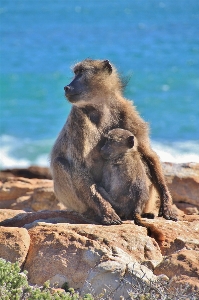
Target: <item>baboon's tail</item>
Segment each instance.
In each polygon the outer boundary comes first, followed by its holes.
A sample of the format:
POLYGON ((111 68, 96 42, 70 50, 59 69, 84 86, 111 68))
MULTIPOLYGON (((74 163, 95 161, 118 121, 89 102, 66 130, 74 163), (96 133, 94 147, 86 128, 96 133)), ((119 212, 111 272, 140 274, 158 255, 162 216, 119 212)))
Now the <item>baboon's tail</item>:
POLYGON ((165 240, 165 238, 164 233, 153 224, 148 224, 147 221, 146 221, 142 219, 140 214, 136 213, 135 213, 134 217, 134 221, 136 225, 146 227, 147 229, 148 236, 152 237, 153 238, 158 242, 161 242, 165 240))

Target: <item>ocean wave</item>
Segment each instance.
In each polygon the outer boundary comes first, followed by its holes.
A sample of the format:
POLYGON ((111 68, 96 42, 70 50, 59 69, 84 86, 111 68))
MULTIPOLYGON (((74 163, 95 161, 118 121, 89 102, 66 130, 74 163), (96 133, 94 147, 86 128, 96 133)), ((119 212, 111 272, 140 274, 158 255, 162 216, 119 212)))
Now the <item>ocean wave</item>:
POLYGON ((38 141, 34 141, 27 139, 20 139, 10 136, 6 135, 2 135, 0 138, 0 146, 1 144, 0 153, 0 169, 13 168, 28 167, 31 165, 45 166, 49 166, 49 154, 52 147, 53 141, 45 140, 38 141))
POLYGON ((189 162, 195 162, 199 163, 199 141, 194 141, 174 142, 162 142, 152 141, 152 147, 159 157, 162 162, 184 163, 189 162))
MULTIPOLYGON (((13 168, 28 167, 31 165, 45 166, 48 167, 50 163, 49 155, 54 142, 54 140, 41 140, 19 139, 8 135, 4 135, 0 137, 0 143, 1 147, 0 152, 0 169, 13 168)), ((152 147, 159 157, 162 162, 172 162, 176 163, 195 162, 199 162, 199 141, 172 142, 159 142, 152 140, 152 147)))

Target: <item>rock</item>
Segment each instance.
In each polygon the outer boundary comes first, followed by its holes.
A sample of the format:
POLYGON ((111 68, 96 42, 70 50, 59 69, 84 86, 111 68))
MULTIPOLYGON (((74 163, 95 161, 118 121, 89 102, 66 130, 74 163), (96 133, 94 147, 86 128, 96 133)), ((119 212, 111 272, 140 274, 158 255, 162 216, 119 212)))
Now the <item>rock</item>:
POLYGON ((184 247, 184 248, 171 254, 171 255, 165 257, 161 263, 156 267, 154 272, 157 276, 163 273, 170 278, 174 277, 175 276, 177 277, 182 275, 186 275, 186 276, 199 278, 199 246, 197 250, 189 250, 184 247))
MULTIPOLYGON (((186 278, 190 285, 190 289, 196 287, 196 279, 198 275, 199 237, 199 216, 185 216, 182 221, 175 222, 166 220, 162 218, 144 219, 148 224, 152 225, 152 232, 159 228, 165 240, 148 237, 146 228, 135 225, 133 221, 126 221, 121 225, 104 226, 95 224, 89 224, 85 218, 73 211, 42 211, 33 213, 23 213, 0 223, 9 226, 24 226, 26 228, 0 227, 0 233, 15 231, 19 229, 28 230, 31 242, 24 266, 28 273, 30 283, 41 285, 49 279, 52 285, 57 282, 56 287, 60 287, 67 282, 69 286, 79 290, 81 294, 91 292, 96 295, 103 292, 105 297, 110 297, 118 299, 121 294, 127 298, 127 291, 133 287, 145 288, 148 281, 153 282, 162 278, 171 279, 174 288, 178 287, 181 283, 186 284, 186 278)), ((1 244, 3 245, 5 240, 12 240, 13 236, 7 236, 1 244)), ((18 245, 11 243, 14 249, 18 245)), ((10 260, 10 254, 5 258, 10 260)))
POLYGON ((163 273, 171 279, 172 279, 171 283, 171 287, 175 288, 181 286, 188 284, 190 285, 189 290, 192 291, 197 288, 199 292, 199 248, 196 249, 198 250, 189 250, 185 248, 183 248, 183 249, 165 257, 161 263, 155 268, 154 273, 154 274, 158 275, 163 273))
POLYGON ((164 163, 163 167, 168 184, 175 203, 180 210, 173 206, 179 217, 179 222, 168 221, 162 218, 145 219, 146 223, 150 225, 149 233, 144 227, 136 226, 133 221, 126 221, 121 225, 104 226, 93 223, 80 214, 65 209, 63 205, 58 202, 53 193, 53 180, 41 179, 34 179, 0 176, 0 256, 13 262, 19 260, 21 266, 27 269, 30 283, 41 285, 48 279, 52 285, 57 282, 59 288, 67 282, 70 287, 77 288, 82 295, 87 292, 91 292, 96 295, 103 292, 105 297, 119 299, 121 293, 127 298, 127 291, 131 289, 131 286, 144 288, 144 284, 149 280, 153 282, 162 278, 171 280, 170 288, 177 289, 180 284, 190 283, 190 289, 199 288, 198 280, 199 274, 198 262, 199 258, 199 164, 183 164, 179 165, 164 163))
POLYGON ((22 213, 26 213, 25 212, 24 210, 20 210, 4 209, 0 209, 0 222, 2 222, 2 221, 14 218, 17 215, 22 213))
POLYGON ((50 210, 61 209, 65 208, 56 198, 52 187, 45 187, 47 188, 42 187, 34 190, 31 200, 32 200, 31 205, 31 209, 32 207, 33 211, 46 210, 50 210))
POLYGON ((86 290, 85 282, 96 282, 98 276, 102 278, 105 271, 107 274, 107 280, 112 277, 111 273, 117 273, 116 278, 119 274, 124 276, 127 262, 129 265, 129 270, 125 276, 130 276, 133 264, 136 263, 137 272, 143 269, 147 272, 149 279, 155 278, 152 272, 146 267, 141 265, 141 263, 150 259, 156 261, 156 265, 163 259, 158 245, 156 241, 147 236, 146 229, 135 225, 132 222, 123 224, 120 226, 109 226, 82 224, 57 224, 57 225, 41 223, 34 227, 28 230, 31 238, 31 244, 24 268, 29 271, 29 279, 32 284, 41 284, 47 280, 54 282, 56 278, 62 285, 64 280, 72 287, 81 289, 83 285, 86 290), (97 274, 95 279, 93 274, 97 274))
POLYGON ((199 163, 186 163, 182 164, 164 163, 163 166, 164 173, 168 184, 168 186, 174 201, 174 203, 183 202, 195 205, 199 210, 199 163))
MULTIPOLYGON (((178 276, 174 276, 170 282, 170 289, 172 290, 176 290, 176 287, 184 287, 188 285, 187 292, 190 293, 194 293, 192 292, 196 291, 198 298, 194 298, 199 300, 199 282, 198 277, 191 277, 184 275, 180 275, 178 276)), ((193 297, 191 298, 193 299, 194 299, 193 297)), ((189 299, 191 299, 190 298, 186 298, 189 299)))
MULTIPOLYGON (((198 214, 199 208, 199 163, 188 163, 182 164, 166 163, 162 163, 165 176, 172 196, 175 203, 180 210, 184 206, 180 203, 188 203, 192 205, 190 208, 184 210, 185 213, 194 213, 198 214)), ((10 169, 4 170, 0 172, 0 178, 2 182, 0 186, 3 184, 4 188, 8 188, 8 193, 4 193, 0 192, 0 199, 4 201, 7 200, 5 205, 1 200, 0 208, 11 208, 13 204, 16 209, 25 209, 25 205, 29 203, 30 198, 28 194, 24 189, 22 193, 22 186, 20 187, 20 191, 20 195, 14 194, 19 192, 19 189, 14 188, 14 180, 19 180, 16 176, 20 176, 26 178, 39 178, 41 179, 39 188, 51 188, 53 185, 51 180, 51 187, 46 184, 42 179, 51 179, 51 176, 49 168, 45 168, 34 166, 32 166, 26 169, 10 169), (9 191, 9 184, 13 185, 13 189, 9 191), (13 199, 18 199, 17 203, 13 203, 13 199), (9 193, 9 200, 7 198, 9 193), (16 178, 13 178, 14 175, 16 178), (23 197, 19 199, 19 197, 23 197)), ((43 208, 40 207, 40 201, 34 200, 34 207, 31 207, 30 210, 51 209, 48 205, 52 206, 51 205, 51 201, 45 204, 43 208)), ((33 185, 32 188, 35 189, 35 184, 39 182, 38 179, 32 179, 32 181, 26 181, 26 188, 28 183, 33 185)), ((64 209, 63 205, 59 203, 54 209, 64 209)), ((54 196, 50 195, 49 194, 49 198, 54 196)), ((30 209, 27 206, 26 210, 30 209)), ((20 180, 22 181, 22 177, 20 180)))
POLYGON ((18 178, 5 178, 7 179, 1 181, 0 190, 0 201, 13 200, 14 200, 22 196, 29 195, 29 193, 33 193, 34 190, 40 188, 44 187, 53 188, 53 184, 52 180, 48 180, 30 179, 20 177, 18 178))
POLYGON ((198 206, 190 204, 191 203, 184 203, 178 202, 177 205, 178 208, 186 214, 191 215, 198 215, 199 213, 198 206))
POLYGON ((61 210, 63 211, 57 210, 59 211, 41 211, 32 213, 30 212, 25 212, 15 215, 15 217, 8 219, 4 219, 4 220, 0 222, 0 226, 13 227, 22 227, 31 228, 32 226, 36 226, 38 222, 44 221, 47 223, 61 223, 82 224, 87 224, 90 222, 86 218, 76 212, 67 210, 61 210))
POLYGON ((18 177, 22 177, 32 179, 32 178, 43 179, 52 179, 51 173, 49 168, 45 167, 33 166, 28 167, 30 168, 21 168, 9 169, 1 170, 0 175, 0 179, 5 179, 8 177, 13 177, 11 176, 18 177))
POLYGON ((125 299, 129 299, 129 290, 131 290, 133 285, 141 285, 145 282, 156 281, 157 278, 148 268, 133 260, 131 256, 124 252, 120 249, 115 248, 114 256, 109 256, 106 260, 101 262, 93 268, 91 270, 88 275, 87 279, 84 284, 81 290, 81 294, 83 295, 90 292, 91 286, 94 291, 94 296, 97 296, 103 292, 103 297, 106 297, 106 299, 110 299, 111 296, 114 299, 120 299, 121 294, 125 299))
POLYGON ((16 178, 7 178, 0 182, 0 209, 10 209, 8 208, 16 209, 22 209, 28 211, 34 211, 48 209, 54 210, 61 209, 65 209, 65 206, 58 201, 55 196, 53 190, 53 180, 38 179, 16 178))
POLYGON ((194 216, 194 218, 186 221, 186 218, 184 218, 184 221, 179 221, 175 222, 166 220, 164 220, 161 218, 157 218, 154 220, 149 220, 146 222, 150 223, 153 223, 157 228, 163 232, 165 239, 162 243, 159 243, 162 255, 166 256, 176 252, 184 248, 191 250, 199 250, 199 216, 194 216))
POLYGON ((15 228, 4 227, 0 227, 0 257, 13 263, 17 261, 18 261, 20 266, 24 264, 29 249, 30 243, 30 237, 27 230, 24 228, 19 228, 13 227, 15 228))
POLYGON ((189 221, 179 221, 174 224, 168 223, 169 221, 159 224, 159 228, 164 232, 165 236, 165 240, 160 246, 161 252, 164 256, 163 261, 159 265, 155 267, 154 272, 155 275, 165 274, 167 276, 172 280, 172 285, 174 288, 178 287, 183 284, 188 283, 190 284, 190 288, 192 291, 195 287, 199 287, 198 281, 199 275, 199 216, 195 216, 195 219, 189 219, 189 221), (187 277, 190 280, 185 280, 184 276, 182 280, 182 275, 187 277))

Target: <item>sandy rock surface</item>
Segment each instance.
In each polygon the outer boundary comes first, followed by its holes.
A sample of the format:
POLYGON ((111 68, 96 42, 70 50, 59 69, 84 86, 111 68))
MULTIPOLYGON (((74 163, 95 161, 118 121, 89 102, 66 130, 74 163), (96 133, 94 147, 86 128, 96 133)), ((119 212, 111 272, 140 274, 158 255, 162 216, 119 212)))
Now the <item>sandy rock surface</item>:
MULTIPOLYGON (((199 163, 186 163, 182 164, 164 163, 163 166, 164 173, 168 184, 169 189, 173 198, 174 204, 175 202, 178 206, 178 203, 183 203, 190 204, 190 207, 194 207, 197 209, 195 213, 198 214, 199 212, 199 163)), ((184 208, 181 206, 179 206, 179 208, 184 208)))
POLYGON ((0 209, 14 209, 12 210, 20 209, 28 211, 35 211, 48 209, 52 210, 61 209, 65 209, 64 205, 59 202, 56 198, 54 194, 53 187, 53 181, 45 179, 31 179, 20 177, 8 177, 0 181, 0 209))
POLYGON ((12 262, 12 263, 16 262, 16 259, 18 261, 20 265, 24 264, 27 255, 29 250, 30 242, 30 236, 28 232, 25 228, 19 228, 13 227, 15 228, 5 227, 0 227, 0 257, 12 262))
POLYGON ((185 164, 177 165, 168 163, 163 165, 166 178, 175 203, 181 211, 178 222, 169 221, 158 217, 153 220, 145 219, 151 226, 150 237, 145 228, 135 225, 133 221, 125 221, 122 225, 104 226, 93 223, 77 213, 68 210, 54 197, 52 180, 46 179, 32 179, 20 177, 0 176, 0 257, 13 262, 18 260, 23 269, 27 270, 30 283, 42 285, 46 280, 50 280, 51 284, 58 283, 59 288, 66 282, 72 287, 78 289, 82 294, 90 291, 91 285, 97 296, 102 290, 106 289, 104 296, 112 295, 114 290, 116 300, 122 294, 127 297, 126 293, 133 284, 142 283, 148 280, 157 280, 161 277, 172 280, 174 288, 179 285, 189 283, 190 289, 199 288, 199 217, 198 213, 199 203, 199 164, 185 164))

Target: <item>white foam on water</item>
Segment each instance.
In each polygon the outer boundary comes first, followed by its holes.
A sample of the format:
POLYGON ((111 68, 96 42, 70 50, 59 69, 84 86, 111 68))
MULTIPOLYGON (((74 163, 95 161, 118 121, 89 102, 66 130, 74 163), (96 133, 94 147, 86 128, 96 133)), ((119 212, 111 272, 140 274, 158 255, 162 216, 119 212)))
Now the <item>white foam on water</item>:
POLYGON ((31 164, 30 163, 28 160, 24 159, 16 159, 12 157, 10 157, 5 148, 4 149, 0 149, 0 167, 1 169, 23 167, 27 167, 31 164))
POLYGON ((199 163, 199 141, 195 141, 175 142, 160 142, 152 141, 152 147, 155 152, 159 155, 161 161, 165 162, 182 163, 191 162, 195 162, 199 163))
MULTIPOLYGON (((49 154, 47 153, 39 153, 37 147, 43 144, 45 145, 45 141, 36 141, 24 140, 18 139, 14 137, 6 135, 4 135, 0 137, 0 169, 13 168, 21 168, 28 167, 31 165, 45 166, 49 166, 49 154), (29 157, 33 156, 34 158, 32 159, 29 157), (19 155, 21 151, 23 154, 19 155), (19 156, 23 155, 23 157, 18 158, 20 157, 19 156)), ((50 154, 50 149, 51 145, 49 145, 49 152, 50 154)))
POLYGON ((39 155, 35 161, 34 165, 42 166, 45 167, 49 167, 50 165, 50 158, 48 154, 43 154, 39 155))
MULTIPOLYGON (((33 141, 26 139, 19 139, 8 135, 0 136, 0 169, 13 168, 28 167, 31 165, 45 166, 48 167, 50 163, 50 152, 54 142, 54 140, 48 141, 50 140, 33 141)), ((165 141, 161 142, 153 141, 153 139, 151 144, 153 149, 159 156, 161 161, 165 162, 182 163, 191 162, 195 162, 199 163, 199 141, 172 142, 167 142, 165 141)))

